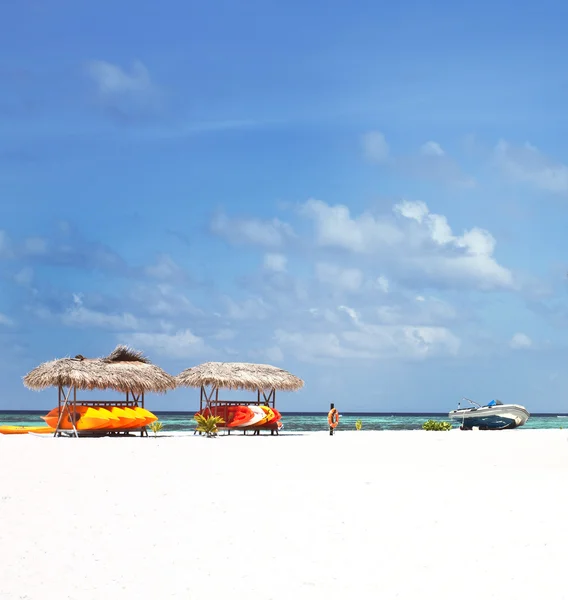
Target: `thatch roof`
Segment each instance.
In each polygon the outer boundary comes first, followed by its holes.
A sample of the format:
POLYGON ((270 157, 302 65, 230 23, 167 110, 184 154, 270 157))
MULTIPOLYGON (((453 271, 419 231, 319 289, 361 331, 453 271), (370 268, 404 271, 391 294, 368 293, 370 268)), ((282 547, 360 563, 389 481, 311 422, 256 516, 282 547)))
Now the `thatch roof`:
POLYGON ((288 372, 279 368, 270 365, 246 363, 209 362, 185 370, 176 377, 179 386, 194 387, 209 386, 226 389, 244 389, 253 391, 274 389, 286 391, 296 391, 303 387, 304 381, 288 372))
POLYGON ((108 357, 90 359, 79 355, 74 358, 63 358, 44 363, 29 372, 23 379, 24 386, 34 390, 40 390, 53 386, 69 386, 84 390, 105 389, 111 389, 121 392, 163 392, 176 387, 175 378, 153 364, 138 351, 119 345, 108 357))

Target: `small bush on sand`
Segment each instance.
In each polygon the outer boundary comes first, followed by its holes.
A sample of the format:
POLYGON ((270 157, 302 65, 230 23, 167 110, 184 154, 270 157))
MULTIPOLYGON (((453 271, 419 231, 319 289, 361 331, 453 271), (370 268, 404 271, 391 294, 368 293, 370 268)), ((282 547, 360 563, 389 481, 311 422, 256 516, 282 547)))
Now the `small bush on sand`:
POLYGON ((149 429, 153 432, 155 437, 156 437, 157 433, 161 431, 163 428, 163 424, 159 421, 155 421, 149 424, 149 429))
POLYGON ((363 424, 362 420, 358 419, 355 423, 355 427, 357 431, 361 430, 363 425, 363 424))
POLYGON ((205 417, 201 414, 197 413, 194 417, 198 425, 196 430, 201 433, 205 433, 207 437, 213 437, 217 436, 218 430, 218 426, 224 423, 222 417, 218 416, 213 416, 205 417))
POLYGON ((422 429, 429 431, 448 431, 452 429, 451 423, 443 421, 436 421, 431 419, 423 423, 422 429))

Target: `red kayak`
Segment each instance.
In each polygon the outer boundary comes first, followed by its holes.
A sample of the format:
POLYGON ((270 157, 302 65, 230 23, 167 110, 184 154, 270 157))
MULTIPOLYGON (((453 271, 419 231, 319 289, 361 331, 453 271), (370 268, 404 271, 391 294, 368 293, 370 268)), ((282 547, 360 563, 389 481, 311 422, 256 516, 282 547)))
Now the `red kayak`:
POLYGON ((224 422, 223 426, 238 427, 250 421, 254 416, 254 411, 247 406, 238 405, 236 406, 230 406, 222 405, 212 407, 212 409, 207 408, 203 410, 201 414, 205 417, 214 416, 220 416, 224 422))

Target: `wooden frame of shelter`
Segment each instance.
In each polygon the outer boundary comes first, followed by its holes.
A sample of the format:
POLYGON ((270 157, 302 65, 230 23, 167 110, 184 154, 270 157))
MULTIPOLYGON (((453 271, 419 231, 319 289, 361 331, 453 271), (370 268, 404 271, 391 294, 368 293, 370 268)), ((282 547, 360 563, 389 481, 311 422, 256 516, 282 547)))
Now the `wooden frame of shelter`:
MULTIPOLYGON (((276 391, 296 391, 302 388, 304 384, 303 380, 282 369, 265 364, 216 362, 209 362, 185 370, 176 377, 179 386, 200 388, 200 396, 199 413, 208 408, 214 412, 215 407, 245 405, 265 405, 276 408, 276 391), (252 400, 223 400, 219 398, 219 389, 232 389, 248 390, 256 393, 256 398, 252 400)), ((262 425, 245 427, 221 427, 221 429, 234 430, 253 431, 258 434, 263 429, 278 433, 277 425, 262 425)))
MULTIPOLYGON (((176 387, 175 378, 153 364, 138 351, 119 344, 108 357, 91 359, 78 355, 73 358, 65 358, 43 363, 28 373, 23 379, 24 385, 30 389, 38 391, 50 387, 58 387, 58 420, 54 435, 69 434, 79 438, 79 432, 76 425, 77 406, 104 407, 144 407, 145 392, 163 393, 176 387), (123 400, 77 400, 77 389, 82 390, 106 390, 111 389, 126 394, 123 400), (66 414, 73 429, 61 429, 61 423, 66 414)), ((107 435, 140 432, 141 436, 147 435, 146 427, 105 430, 90 430, 84 434, 107 435)))

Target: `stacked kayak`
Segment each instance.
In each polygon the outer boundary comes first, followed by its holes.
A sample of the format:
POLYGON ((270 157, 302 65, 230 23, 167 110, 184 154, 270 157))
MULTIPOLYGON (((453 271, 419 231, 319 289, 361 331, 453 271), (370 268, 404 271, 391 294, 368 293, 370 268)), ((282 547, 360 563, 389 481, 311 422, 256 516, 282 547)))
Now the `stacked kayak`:
MULTIPOLYGON (((75 407, 70 406, 64 410, 60 425, 60 430, 72 430, 73 426, 70 417, 74 420, 77 431, 95 431, 108 432, 142 428, 157 420, 157 416, 142 407, 122 407, 114 406, 100 407, 79 405, 75 407)), ((33 433, 38 434, 54 433, 59 419, 59 408, 54 408, 46 415, 42 417, 47 426, 30 426, 0 425, 0 434, 8 435, 33 433)))
POLYGON ((281 429, 282 425, 281 420, 281 414, 274 408, 263 405, 238 405, 234 406, 226 405, 222 405, 204 409, 201 413, 204 417, 215 416, 220 416, 224 422, 222 426, 235 429, 258 429, 262 428, 269 429, 281 429))
MULTIPOLYGON (((73 419, 77 431, 84 431, 101 430, 106 431, 136 429, 144 427, 157 420, 157 416, 142 407, 120 407, 116 406, 98 407, 81 405, 64 410, 59 429, 72 430, 73 426, 71 419, 73 419)), ((47 415, 42 417, 48 426, 55 429, 59 418, 59 408, 54 408, 47 415)))

